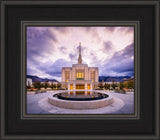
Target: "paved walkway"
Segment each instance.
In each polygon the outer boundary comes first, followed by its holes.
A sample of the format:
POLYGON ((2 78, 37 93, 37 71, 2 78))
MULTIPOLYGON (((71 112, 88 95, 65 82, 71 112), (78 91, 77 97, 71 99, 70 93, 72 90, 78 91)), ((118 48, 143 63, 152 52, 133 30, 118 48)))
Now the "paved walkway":
POLYGON ((37 94, 27 95, 27 113, 30 114, 133 114, 134 112, 134 96, 133 94, 129 94, 111 93, 112 92, 108 93, 107 91, 101 91, 108 94, 110 94, 115 97, 114 98, 115 100, 113 104, 108 106, 96 109, 80 110, 66 109, 54 106, 48 103, 48 96, 52 94, 57 91, 53 91, 52 93, 41 93, 37 94))

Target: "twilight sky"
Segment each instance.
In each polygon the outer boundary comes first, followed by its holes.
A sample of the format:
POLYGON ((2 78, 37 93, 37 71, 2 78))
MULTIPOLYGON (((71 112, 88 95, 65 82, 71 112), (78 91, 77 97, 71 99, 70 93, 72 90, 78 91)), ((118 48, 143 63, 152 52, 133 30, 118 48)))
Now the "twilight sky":
POLYGON ((107 26, 103 27, 39 27, 27 27, 27 75, 34 75, 38 76, 42 78, 53 78, 61 81, 61 67, 70 67, 77 62, 78 56, 78 50, 79 42, 81 42, 82 50, 82 57, 83 63, 87 63, 89 67, 96 66, 94 67, 99 67, 99 76, 134 76, 134 27, 118 26, 111 27, 107 26))

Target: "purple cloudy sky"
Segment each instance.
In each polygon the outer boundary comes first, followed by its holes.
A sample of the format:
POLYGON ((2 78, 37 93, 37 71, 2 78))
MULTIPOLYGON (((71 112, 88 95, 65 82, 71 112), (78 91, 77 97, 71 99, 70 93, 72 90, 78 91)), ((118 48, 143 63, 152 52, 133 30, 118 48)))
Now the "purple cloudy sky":
POLYGON ((87 63, 90 67, 94 66, 99 67, 99 76, 134 76, 134 27, 122 27, 119 26, 115 27, 27 27, 27 75, 35 75, 44 78, 54 78, 60 81, 61 79, 61 67, 66 67, 64 66, 70 67, 77 62, 78 56, 78 50, 79 42, 81 42, 82 50, 82 55, 83 63, 87 63))

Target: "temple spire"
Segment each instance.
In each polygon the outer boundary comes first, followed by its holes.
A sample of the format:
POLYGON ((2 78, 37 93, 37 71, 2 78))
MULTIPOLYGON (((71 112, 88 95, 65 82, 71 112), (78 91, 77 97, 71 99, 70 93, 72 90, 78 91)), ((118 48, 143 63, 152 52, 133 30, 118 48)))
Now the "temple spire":
POLYGON ((78 64, 82 64, 82 60, 81 51, 81 41, 79 44, 79 55, 78 60, 78 64))

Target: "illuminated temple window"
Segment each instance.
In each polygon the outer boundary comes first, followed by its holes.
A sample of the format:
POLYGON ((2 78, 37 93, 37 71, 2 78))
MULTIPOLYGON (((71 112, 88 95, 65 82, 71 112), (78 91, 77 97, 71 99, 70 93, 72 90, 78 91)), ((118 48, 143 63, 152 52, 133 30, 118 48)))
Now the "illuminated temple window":
POLYGON ((95 71, 91 71, 90 75, 91 74, 91 76, 90 76, 93 83, 94 81, 95 83, 95 71))
POLYGON ((70 77, 70 72, 69 71, 65 71, 65 80, 67 83, 70 77))
POLYGON ((83 71, 79 71, 77 72, 76 73, 76 79, 79 80, 84 80, 84 72, 83 71))

